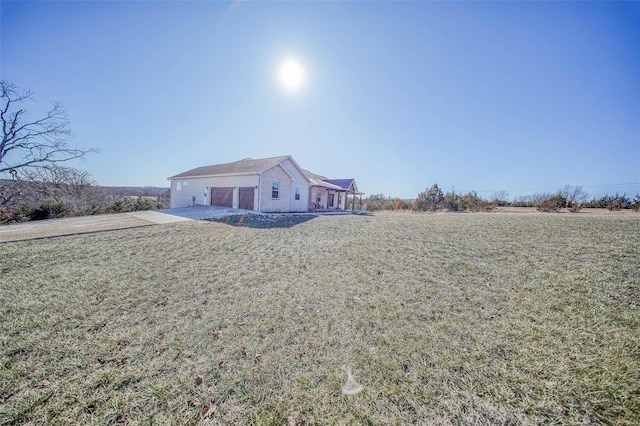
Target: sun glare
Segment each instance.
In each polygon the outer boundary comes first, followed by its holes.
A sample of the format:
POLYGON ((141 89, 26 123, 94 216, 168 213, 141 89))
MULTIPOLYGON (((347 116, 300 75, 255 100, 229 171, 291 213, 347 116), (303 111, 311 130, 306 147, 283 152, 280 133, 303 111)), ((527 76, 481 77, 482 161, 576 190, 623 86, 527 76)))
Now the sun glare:
POLYGON ((279 65, 278 76, 280 82, 287 90, 295 92, 302 88, 305 82, 305 71, 299 62, 293 59, 286 59, 279 65))

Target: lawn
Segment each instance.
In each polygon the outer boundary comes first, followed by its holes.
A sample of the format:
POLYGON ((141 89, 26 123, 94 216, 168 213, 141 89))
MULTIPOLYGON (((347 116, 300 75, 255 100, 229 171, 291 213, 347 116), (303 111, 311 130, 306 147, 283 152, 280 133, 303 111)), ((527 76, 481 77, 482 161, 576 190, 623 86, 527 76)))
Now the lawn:
POLYGON ((506 424, 640 424, 640 214, 391 214, 319 217, 289 226, 260 229, 197 221, 65 237, 0 244, 0 424, 262 424, 267 425, 358 424, 506 424), (354 395, 343 394, 348 369, 363 389, 354 395))

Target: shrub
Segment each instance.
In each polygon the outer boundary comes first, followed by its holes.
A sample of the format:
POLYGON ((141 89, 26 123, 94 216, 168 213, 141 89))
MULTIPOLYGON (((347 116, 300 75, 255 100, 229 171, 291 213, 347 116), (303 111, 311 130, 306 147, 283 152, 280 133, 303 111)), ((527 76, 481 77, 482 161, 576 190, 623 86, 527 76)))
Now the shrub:
POLYGON ((474 191, 470 191, 469 193, 462 195, 455 194, 455 192, 450 192, 444 195, 444 206, 450 211, 467 211, 472 212, 489 211, 493 209, 494 205, 478 196, 478 194, 474 191))
POLYGON ((162 206, 155 200, 149 197, 144 197, 140 196, 138 197, 124 197, 117 200, 107 209, 108 212, 113 213, 122 213, 135 211, 154 210, 162 206))
POLYGON ((0 224, 9 222, 13 219, 13 214, 12 210, 7 207, 3 206, 0 206, 0 224))
POLYGON ((436 211, 444 206, 444 195, 437 183, 430 188, 418 194, 418 196, 414 202, 414 209, 420 211, 436 211))
POLYGON ((447 210, 455 212, 459 211, 464 210, 459 196, 456 195, 455 192, 447 192, 444 196, 443 205, 447 210))
POLYGON ((366 207, 367 211, 400 210, 405 210, 411 208, 411 204, 407 201, 396 197, 388 197, 381 194, 376 194, 365 198, 362 202, 366 207))
POLYGON ((30 220, 43 220, 71 216, 73 211, 64 203, 60 201, 49 200, 36 207, 31 210, 28 215, 30 220))
POLYGON ((566 185, 560 194, 565 200, 565 204, 569 208, 571 212, 576 213, 580 211, 584 204, 587 199, 588 195, 586 191, 580 186, 576 186, 566 185))
POLYGON ((627 194, 619 195, 616 192, 616 195, 610 202, 606 207, 609 210, 614 211, 618 211, 622 209, 630 208, 632 203, 626 195, 627 194))
POLYGON ((506 206, 510 204, 508 200, 509 195, 506 191, 502 190, 494 193, 491 197, 491 203, 495 206, 506 206))
POLYGON ((547 212, 555 212, 564 207, 566 203, 566 200, 559 191, 558 193, 554 194, 544 193, 534 194, 533 199, 533 204, 537 209, 538 211, 547 212))

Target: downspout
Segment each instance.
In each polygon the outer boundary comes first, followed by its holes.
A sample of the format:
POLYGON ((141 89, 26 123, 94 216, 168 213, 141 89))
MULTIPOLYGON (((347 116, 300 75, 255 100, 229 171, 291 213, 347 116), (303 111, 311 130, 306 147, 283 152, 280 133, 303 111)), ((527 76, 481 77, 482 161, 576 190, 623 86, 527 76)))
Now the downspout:
POLYGON ((262 175, 258 174, 258 188, 257 186, 258 192, 258 212, 261 213, 261 176, 262 175))

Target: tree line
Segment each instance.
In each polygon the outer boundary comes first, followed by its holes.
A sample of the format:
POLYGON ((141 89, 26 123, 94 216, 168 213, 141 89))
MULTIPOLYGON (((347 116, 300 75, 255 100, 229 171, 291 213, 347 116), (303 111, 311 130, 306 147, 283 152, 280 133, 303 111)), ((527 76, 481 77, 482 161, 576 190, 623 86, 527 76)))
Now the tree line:
POLYGON ((72 135, 67 114, 61 103, 56 102, 38 118, 29 115, 27 107, 30 102, 34 102, 33 93, 23 90, 3 79, 0 83, 0 125, 2 133, 0 144, 0 223, 94 214, 154 209, 168 206, 169 190, 160 189, 153 193, 132 195, 98 186, 87 172, 68 166, 70 161, 84 158, 98 150, 91 148, 85 149, 72 146, 72 135))
POLYGON ((578 212, 583 208, 604 208, 612 210, 632 209, 636 211, 640 210, 640 195, 636 195, 632 200, 625 194, 612 196, 606 195, 597 199, 593 197, 589 202, 589 194, 580 186, 568 185, 554 193, 539 193, 519 197, 512 201, 508 200, 508 193, 504 191, 498 191, 487 199, 480 196, 474 191, 463 193, 457 193, 453 190, 445 193, 436 183, 418 194, 415 199, 404 199, 377 194, 368 197, 362 200, 363 206, 370 211, 391 210, 389 211, 405 210, 427 212, 443 211, 464 212, 470 212, 491 211, 497 207, 535 207, 538 211, 551 212, 567 209, 571 212, 578 212))
MULTIPOLYGON (((21 90, 9 81, 1 80, 0 85, 0 125, 2 129, 2 139, 0 143, 0 223, 44 219, 59 217, 112 213, 162 208, 169 206, 169 189, 157 189, 134 194, 98 186, 87 172, 67 165, 70 161, 83 158, 98 150, 78 148, 71 145, 72 135, 66 111, 60 103, 53 103, 49 110, 37 119, 30 116, 25 105, 34 101, 32 92, 21 90)), ((565 207, 575 213, 584 207, 606 208, 611 210, 640 209, 640 194, 632 200, 625 195, 606 196, 588 201, 588 194, 579 186, 568 186, 554 193, 539 193, 509 201, 507 193, 501 190, 488 199, 481 198, 474 190, 467 193, 445 192, 435 183, 410 200, 388 197, 381 194, 372 195, 363 200, 360 206, 370 211, 385 210, 440 211, 490 211, 499 206, 535 207, 541 211, 556 211, 565 207)))

